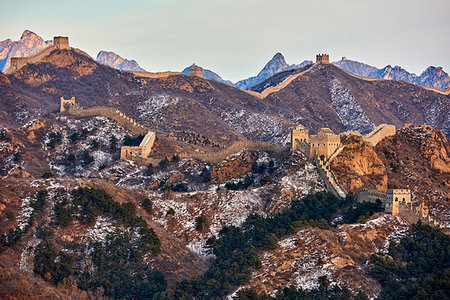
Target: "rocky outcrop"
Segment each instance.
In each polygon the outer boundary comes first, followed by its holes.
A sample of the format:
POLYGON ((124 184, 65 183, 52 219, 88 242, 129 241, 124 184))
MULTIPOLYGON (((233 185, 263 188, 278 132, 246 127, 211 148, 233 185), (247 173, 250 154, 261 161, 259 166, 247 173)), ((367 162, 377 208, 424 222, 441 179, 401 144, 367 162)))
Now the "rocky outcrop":
POLYGON ((271 293, 278 288, 292 286, 305 289, 317 288, 319 284, 319 277, 326 275, 327 279, 340 286, 346 286, 354 292, 363 291, 373 299, 382 289, 379 284, 368 276, 366 263, 372 253, 386 249, 393 238, 403 236, 409 225, 396 217, 379 213, 365 224, 344 225, 332 230, 325 230, 317 228, 303 228, 296 233, 280 240, 276 249, 263 252, 259 255, 263 266, 253 272, 248 287, 253 287, 260 292, 271 293))
POLYGON ((125 59, 113 52, 105 51, 100 51, 97 56, 96 61, 101 64, 120 70, 127 71, 138 71, 145 72, 145 70, 139 66, 139 65, 135 60, 131 60, 125 59))
POLYGON ((243 150, 226 158, 225 160, 214 166, 211 171, 211 183, 224 183, 234 178, 238 178, 252 170, 252 167, 256 160, 258 156, 255 152, 251 152, 247 150, 243 150))
POLYGON ((33 55, 37 53, 48 46, 52 45, 52 41, 45 41, 39 36, 29 30, 25 30, 21 36, 20 40, 16 41, 12 41, 9 39, 0 42, 0 71, 5 72, 9 69, 11 57, 27 57, 33 55))
POLYGON ((363 187, 367 189, 375 189, 381 192, 385 192, 387 188, 387 179, 386 168, 371 145, 365 142, 361 136, 353 135, 346 136, 341 136, 341 142, 345 147, 331 162, 331 167, 338 181, 347 191, 355 193, 356 192, 363 187))
POLYGON ((450 204, 449 200, 450 190, 450 143, 441 131, 433 129, 432 127, 424 125, 406 125, 393 136, 386 138, 377 145, 375 149, 378 155, 386 167, 388 179, 388 188, 407 188, 411 189, 413 203, 425 202, 430 208, 430 215, 439 221, 446 223, 450 223, 450 204))

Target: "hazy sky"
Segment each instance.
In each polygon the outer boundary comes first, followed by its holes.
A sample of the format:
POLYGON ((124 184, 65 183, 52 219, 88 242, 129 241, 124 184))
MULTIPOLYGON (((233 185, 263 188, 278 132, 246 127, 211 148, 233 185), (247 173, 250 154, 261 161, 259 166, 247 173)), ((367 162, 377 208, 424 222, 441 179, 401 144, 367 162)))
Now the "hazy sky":
POLYGON ((278 0, 198 0, 102 1, 94 0, 88 1, 2 0, 0 5, 2 13, 0 19, 0 41, 9 38, 17 41, 24 29, 28 29, 48 40, 57 35, 69 36, 70 44, 87 52, 95 58, 100 50, 114 51, 125 58, 134 59, 144 68, 149 71, 181 70, 194 62, 218 73, 224 78, 236 81, 257 74, 267 61, 277 52, 282 52, 288 63, 299 63, 305 59, 314 60, 317 53, 329 53, 331 61, 338 60, 343 56, 379 67, 383 67, 388 64, 401 66, 410 72, 421 73, 428 65, 443 66, 446 72, 450 72, 450 0, 332 0, 328 1, 278 0))

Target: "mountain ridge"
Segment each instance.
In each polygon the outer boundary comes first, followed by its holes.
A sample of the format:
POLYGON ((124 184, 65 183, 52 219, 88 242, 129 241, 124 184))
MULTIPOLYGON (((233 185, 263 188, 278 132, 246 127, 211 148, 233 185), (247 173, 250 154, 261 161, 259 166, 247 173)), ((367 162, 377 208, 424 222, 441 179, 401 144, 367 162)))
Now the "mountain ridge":
POLYGON ((96 58, 96 61, 102 64, 119 70, 128 71, 137 71, 146 72, 146 70, 139 66, 139 64, 134 60, 130 60, 123 58, 119 55, 112 51, 107 51, 101 50, 98 54, 96 58))

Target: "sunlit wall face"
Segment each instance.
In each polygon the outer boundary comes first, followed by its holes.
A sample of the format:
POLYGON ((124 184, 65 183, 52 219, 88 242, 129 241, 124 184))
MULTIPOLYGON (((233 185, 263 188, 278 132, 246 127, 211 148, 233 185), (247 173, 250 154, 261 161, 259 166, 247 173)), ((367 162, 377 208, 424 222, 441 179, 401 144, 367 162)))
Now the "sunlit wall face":
POLYGON ((450 71, 450 20, 448 16, 450 1, 446 0, 388 0, 336 0, 316 1, 284 0, 159 0, 137 1, 19 1, 3 0, 0 5, 2 12, 0 20, 0 41, 9 38, 17 40, 24 29, 28 29, 49 40, 56 35, 70 36, 71 45, 82 49, 95 57, 100 50, 113 51, 126 58, 137 60, 142 67, 150 71, 181 70, 194 62, 217 72, 225 78, 234 81, 256 74, 276 52, 282 52, 288 63, 299 63, 306 59, 314 60, 315 54, 323 52, 329 53, 333 62, 343 56, 379 67, 389 64, 400 65, 411 72, 420 73, 429 65, 443 66, 446 71, 450 71))

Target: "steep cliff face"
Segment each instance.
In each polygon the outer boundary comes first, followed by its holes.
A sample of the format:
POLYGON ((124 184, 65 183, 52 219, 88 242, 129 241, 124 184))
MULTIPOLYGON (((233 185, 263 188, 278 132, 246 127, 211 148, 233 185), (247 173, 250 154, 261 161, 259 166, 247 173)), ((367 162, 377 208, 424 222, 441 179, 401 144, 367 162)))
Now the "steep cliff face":
POLYGON ((29 30, 25 30, 21 36, 20 40, 16 41, 12 41, 9 39, 0 42, 0 71, 4 72, 8 69, 10 65, 10 61, 11 57, 25 57, 30 56, 35 54, 46 47, 52 45, 52 41, 45 41, 39 36, 29 30))
POLYGON ((376 152, 386 167, 388 178, 388 188, 409 188, 412 192, 412 198, 414 202, 424 202, 430 205, 430 214, 445 222, 450 222, 450 204, 449 200, 450 190, 450 144, 446 137, 439 131, 425 125, 406 125, 398 131, 396 135, 385 139, 376 146, 376 152))
POLYGON ((378 156, 373 147, 365 142, 361 136, 353 135, 347 135, 345 136, 341 136, 341 143, 346 147, 331 161, 331 166, 339 182, 347 191, 355 193, 362 188, 375 189, 381 192, 385 192, 387 187, 387 175, 385 166, 378 156))
POLYGON ((223 183, 235 178, 238 178, 252 170, 252 167, 258 157, 256 153, 244 150, 227 158, 227 159, 212 167, 211 174, 211 179, 212 183, 223 183))
POLYGON ((105 51, 100 51, 97 56, 96 61, 101 64, 120 70, 129 71, 145 71, 144 69, 140 67, 138 63, 134 60, 131 60, 125 59, 113 52, 105 51))

